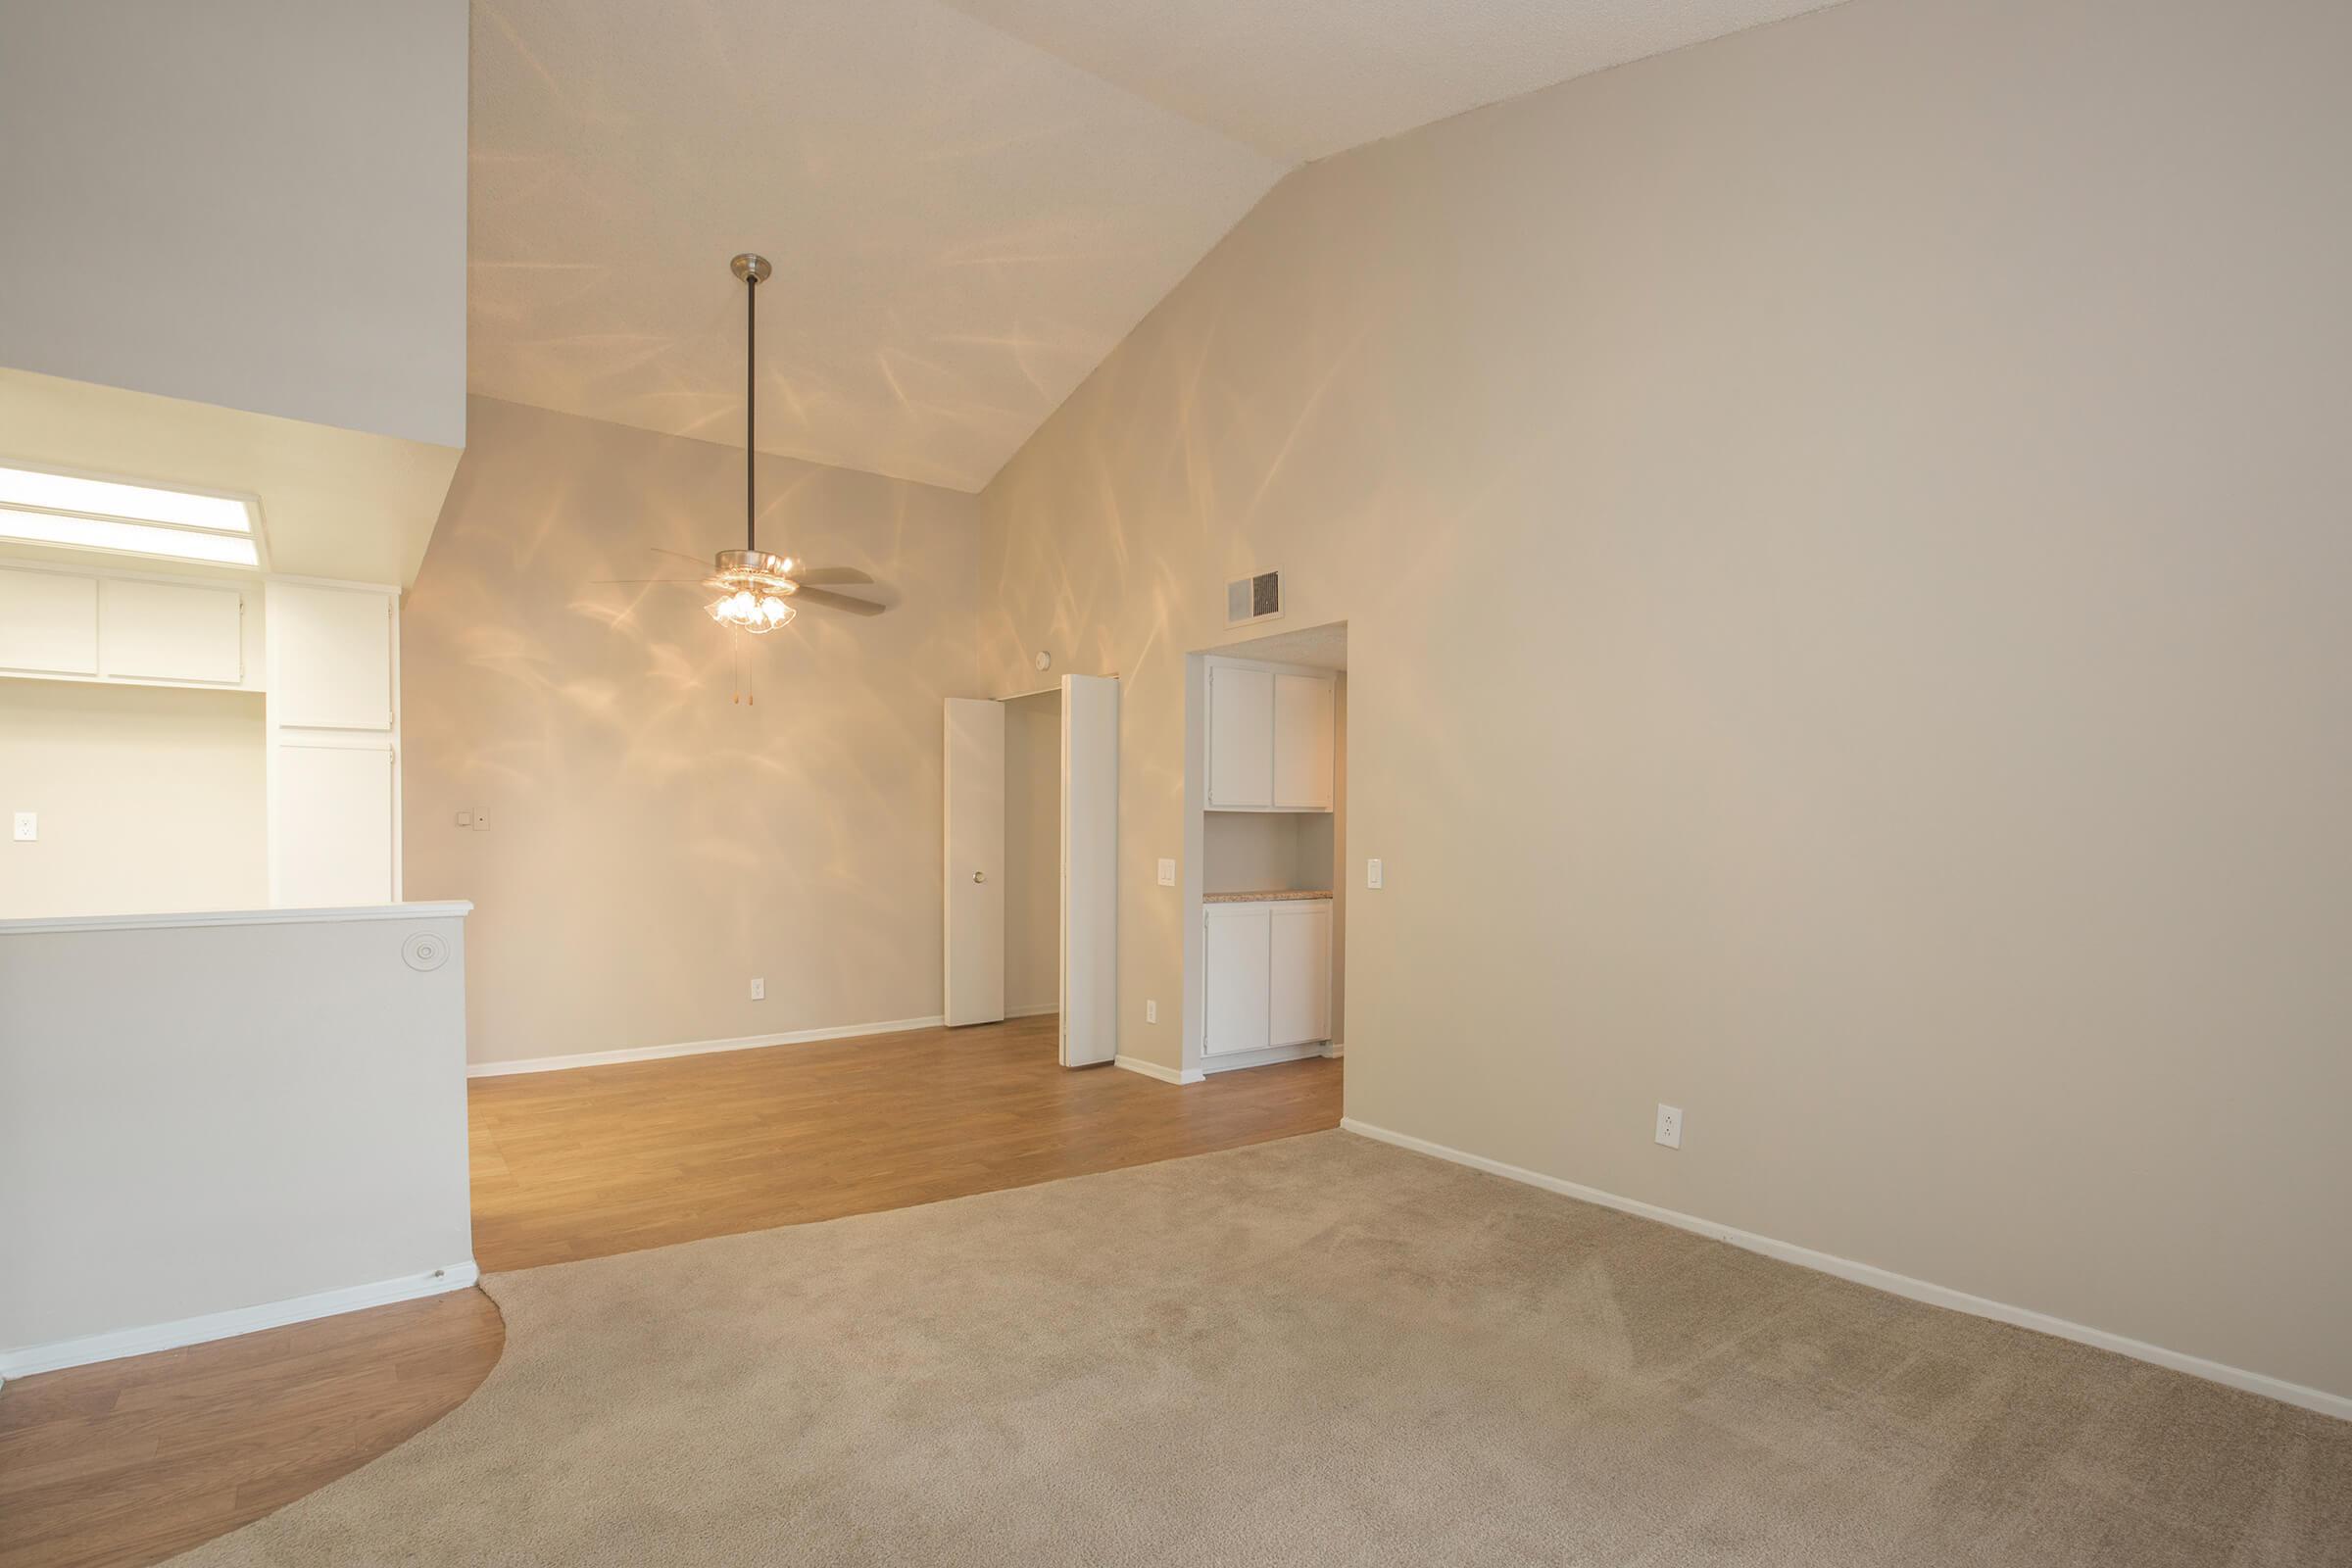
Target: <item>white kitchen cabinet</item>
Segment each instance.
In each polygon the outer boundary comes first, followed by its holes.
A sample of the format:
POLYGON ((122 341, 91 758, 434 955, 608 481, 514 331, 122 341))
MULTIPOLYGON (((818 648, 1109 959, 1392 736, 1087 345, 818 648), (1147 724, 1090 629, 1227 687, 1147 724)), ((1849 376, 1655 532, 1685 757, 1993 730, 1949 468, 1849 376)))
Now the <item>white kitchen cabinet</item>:
POLYGON ((111 577, 100 582, 105 674, 114 678, 236 686, 245 678, 244 598, 239 588, 111 577))
POLYGON ((1204 1054, 1221 1054, 1265 1049, 1271 1042, 1269 1005, 1271 950, 1269 905, 1234 903, 1205 906, 1202 954, 1204 1054))
POLYGON ((1214 660, 1205 669, 1205 806, 1212 810, 1330 811, 1333 808, 1336 753, 1336 677, 1329 673, 1214 660))
POLYGON ((1209 904, 1203 906, 1203 1054, 1217 1056, 1327 1040, 1330 1036, 1330 997, 1332 906, 1328 899, 1209 904))
POLYGON ((266 594, 271 903, 279 906, 312 907, 397 902, 399 895, 399 726, 396 684, 397 598, 389 589, 279 582, 270 583, 266 594))
POLYGON ((1274 677, 1272 755, 1272 803, 1279 809, 1330 810, 1333 807, 1336 702, 1336 682, 1332 676, 1280 673, 1274 677))
POLYGON ((280 582, 271 584, 268 592, 270 721, 275 725, 308 729, 389 730, 393 725, 391 596, 378 590, 332 588, 280 582))
POLYGON ((1332 906, 1328 900, 1270 904, 1268 1045, 1283 1046, 1324 1041, 1330 1038, 1330 1000, 1332 906))
POLYGON ((283 907, 331 907, 376 905, 395 901, 393 866, 393 754, 388 748, 285 744, 276 748, 276 808, 271 832, 276 874, 273 902, 283 907))
POLYGON ((44 674, 96 675, 98 668, 97 582, 89 577, 43 571, 0 570, 0 669, 44 674))
POLYGON ((1207 804, 1213 808, 1269 808, 1273 803, 1273 766, 1275 677, 1272 671, 1235 664, 1215 663, 1206 670, 1207 743, 1207 804))

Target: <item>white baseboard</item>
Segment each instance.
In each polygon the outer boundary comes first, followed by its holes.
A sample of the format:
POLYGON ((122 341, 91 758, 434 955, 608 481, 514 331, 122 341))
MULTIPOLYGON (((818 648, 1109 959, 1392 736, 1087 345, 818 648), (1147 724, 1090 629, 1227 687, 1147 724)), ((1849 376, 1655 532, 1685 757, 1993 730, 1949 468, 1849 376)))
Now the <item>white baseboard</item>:
POLYGON ((1204 1058, 1200 1072, 1214 1074, 1322 1056, 1326 1048, 1320 1043, 1281 1047, 1204 1058))
POLYGON ((0 1380, 170 1349, 468 1288, 478 1281, 477 1264, 469 1259, 426 1273, 333 1290, 288 1299, 39 1346, 0 1350, 0 1380))
POLYGON ((469 1079, 550 1071, 904 1032, 944 1026, 943 1016, 932 1016, 723 1039, 562 1055, 468 1063, 466 1073, 469 1079))
POLYGON ((1344 1057, 1345 1050, 1344 1043, 1334 1041, 1326 1044, 1322 1049, 1321 1054, 1327 1058, 1338 1059, 1344 1057))
POLYGON ((1008 1019, 1030 1017, 1057 1013, 1060 1004, 1056 1002, 1038 1004, 1007 1008, 1004 1015, 1008 1019))
POLYGON ((1653 1220, 1903 1298, 2076 1342, 2345 1420, 2352 1420, 2352 1396, 2332 1394, 2160 1347, 1760 1235, 1471 1153, 1349 1118, 1343 1118, 1341 1127, 1361 1136, 1565 1196, 1653 1220))
POLYGON ((1114 1065, 1171 1084, 1186 1085, 1201 1082, 1204 1075, 1199 1070, 1183 1072, 1142 1059, 1121 1054, 1114 1057, 1114 1065))

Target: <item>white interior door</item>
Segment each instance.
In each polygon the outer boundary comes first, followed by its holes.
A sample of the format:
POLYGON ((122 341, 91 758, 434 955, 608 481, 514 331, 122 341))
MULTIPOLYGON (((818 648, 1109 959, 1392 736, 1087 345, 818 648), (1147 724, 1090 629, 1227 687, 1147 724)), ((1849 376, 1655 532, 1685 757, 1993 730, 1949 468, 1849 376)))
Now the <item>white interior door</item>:
POLYGON ((1004 872, 1005 797, 1004 708, 994 700, 948 699, 945 706, 945 1020, 950 1026, 1000 1021, 1004 1018, 1004 872))
POLYGON ((1062 680, 1061 795, 1060 1062, 1068 1068, 1110 1061, 1117 1051, 1117 843, 1119 690, 1116 678, 1069 675, 1062 680))

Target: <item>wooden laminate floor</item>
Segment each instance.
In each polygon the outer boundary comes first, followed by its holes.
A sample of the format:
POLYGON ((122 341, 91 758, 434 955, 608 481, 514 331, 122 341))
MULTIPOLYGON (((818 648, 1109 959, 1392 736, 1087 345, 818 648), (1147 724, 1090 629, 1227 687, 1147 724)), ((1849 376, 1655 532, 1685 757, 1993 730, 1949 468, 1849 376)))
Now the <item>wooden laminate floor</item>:
MULTIPOLYGON (((1054 1062, 1054 1019, 473 1081, 470 1092, 475 1254, 486 1273, 893 1207, 1235 1147, 1335 1126, 1341 1114, 1342 1063, 1319 1058, 1222 1076, 1180 1089, 1109 1067, 1067 1072, 1054 1062)), ((487 1296, 473 1290, 166 1352, 20 1379, 0 1391, 0 1568, 115 1568, 155 1562, 281 1506, 397 1445, 466 1399, 497 1360, 505 1331, 487 1296)))

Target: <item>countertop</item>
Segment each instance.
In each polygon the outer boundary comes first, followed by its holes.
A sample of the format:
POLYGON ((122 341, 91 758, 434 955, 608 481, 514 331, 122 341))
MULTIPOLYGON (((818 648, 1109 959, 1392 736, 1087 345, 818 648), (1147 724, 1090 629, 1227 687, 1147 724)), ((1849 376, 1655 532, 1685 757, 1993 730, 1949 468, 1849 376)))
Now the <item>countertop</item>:
POLYGON ((1270 891, 1210 893, 1202 895, 1202 904, 1217 904, 1260 902, 1328 901, 1334 896, 1328 891, 1297 890, 1274 890, 1270 891))

